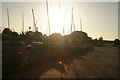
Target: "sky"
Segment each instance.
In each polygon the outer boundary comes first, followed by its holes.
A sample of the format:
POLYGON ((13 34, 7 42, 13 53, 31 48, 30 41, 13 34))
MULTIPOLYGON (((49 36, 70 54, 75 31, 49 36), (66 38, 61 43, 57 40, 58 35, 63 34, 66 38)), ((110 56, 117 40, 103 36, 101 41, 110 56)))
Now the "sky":
MULTIPOLYGON (((88 34, 88 36, 94 38, 92 39, 98 38, 101 36, 102 36, 104 40, 113 40, 116 38, 118 38, 118 2, 68 2, 70 1, 64 2, 65 1, 60 2, 61 8, 61 10, 60 10, 58 1, 56 1, 52 2, 48 0, 49 11, 50 25, 51 29, 51 34, 56 32, 59 33, 63 34, 63 27, 62 27, 64 24, 65 28, 65 34, 67 34, 70 32, 71 18, 72 6, 73 8, 73 16, 74 22, 76 29, 80 31, 80 18, 82 22, 82 30, 88 34)), ((48 26, 47 22, 48 20, 47 15, 47 11, 45 2, 2 2, 2 27, 7 27, 7 7, 9 10, 10 20, 10 24, 11 28, 15 31, 20 32, 22 31, 22 11, 24 14, 25 31, 27 31, 29 27, 29 26, 33 27, 32 10, 33 8, 34 10, 35 16, 37 23, 38 30, 42 32, 44 34, 48 34, 47 27, 48 26)))

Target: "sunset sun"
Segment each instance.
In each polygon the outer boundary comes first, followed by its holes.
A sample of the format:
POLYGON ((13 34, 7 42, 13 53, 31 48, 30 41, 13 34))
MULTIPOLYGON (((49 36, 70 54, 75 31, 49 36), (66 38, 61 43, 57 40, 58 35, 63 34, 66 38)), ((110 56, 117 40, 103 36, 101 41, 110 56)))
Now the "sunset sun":
POLYGON ((59 33, 64 34, 62 33, 63 31, 63 26, 65 23, 65 17, 63 12, 58 9, 53 9, 50 14, 50 21, 51 29, 51 33, 59 33))
POLYGON ((114 2, 118 0, 108 2, 109 0, 106 2, 98 0, 90 2, 92 1, 68 0, 26 0, 0 0, 0 18, 1 16, 0 23, 0 78, 4 80, 5 79, 13 78, 18 79, 26 78, 31 79, 61 79, 59 80, 66 79, 87 79, 92 78, 99 79, 97 78, 105 79, 110 78, 119 79, 119 66, 118 61, 119 63, 118 57, 120 46, 120 34, 118 26, 119 20, 118 21, 120 10, 120 2, 114 2))

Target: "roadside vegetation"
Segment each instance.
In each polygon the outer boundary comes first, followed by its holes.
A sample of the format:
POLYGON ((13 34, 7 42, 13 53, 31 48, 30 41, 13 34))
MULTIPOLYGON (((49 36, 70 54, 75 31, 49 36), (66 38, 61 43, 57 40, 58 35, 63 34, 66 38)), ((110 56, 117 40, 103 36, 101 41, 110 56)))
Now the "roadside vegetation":
POLYGON ((98 39, 93 40, 92 38, 87 35, 87 33, 80 31, 75 31, 68 35, 66 35, 62 36, 62 35, 58 33, 54 33, 48 36, 37 31, 35 32, 29 31, 18 34, 18 33, 7 28, 5 28, 2 33, 2 67, 3 69, 2 74, 3 72, 3 78, 6 77, 10 76, 10 74, 13 74, 19 71, 27 69, 33 67, 37 65, 43 64, 46 59, 49 61, 56 61, 61 59, 64 60, 74 55, 78 55, 82 56, 86 54, 88 53, 86 52, 93 51, 94 49, 94 47, 104 47, 102 46, 111 47, 120 47, 120 40, 118 39, 113 40, 115 41, 109 41, 103 40, 103 36, 98 39))

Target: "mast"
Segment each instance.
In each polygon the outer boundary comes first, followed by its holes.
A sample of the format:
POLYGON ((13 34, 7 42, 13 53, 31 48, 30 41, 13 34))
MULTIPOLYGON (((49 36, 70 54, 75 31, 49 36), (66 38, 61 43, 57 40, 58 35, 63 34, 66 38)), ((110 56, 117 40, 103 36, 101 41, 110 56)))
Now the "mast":
POLYGON ((65 26, 66 16, 66 8, 65 10, 64 20, 63 27, 63 36, 65 33, 65 29, 64 31, 65 27, 64 29, 65 26))
POLYGON ((72 33, 72 18, 71 21, 71 29, 70 33, 72 33))
POLYGON ((74 29, 75 32, 75 28, 73 16, 73 6, 72 8, 72 21, 74 29))
POLYGON ((41 21, 40 32, 42 29, 42 21, 41 21))
POLYGON ((81 33, 82 31, 82 22, 80 18, 80 23, 81 33))
POLYGON ((68 35, 69 33, 69 28, 68 30, 68 35))
POLYGON ((9 11, 7 7, 7 11, 8 23, 8 27, 10 30, 10 24, 9 15, 9 11))
POLYGON ((24 13, 22 11, 22 23, 23 33, 24 31, 24 13))
POLYGON ((47 12, 48 22, 48 24, 49 34, 50 36, 50 26, 49 17, 49 13, 48 4, 47 0, 46 1, 47 12))
POLYGON ((74 27, 74 31, 75 31, 75 27, 73 17, 73 8, 72 6, 72 10, 71 14, 72 12, 71 17, 72 17, 71 20, 71 34, 72 32, 72 25, 74 27))
POLYGON ((72 6, 71 18, 71 32, 69 33, 72 33, 72 20, 73 16, 72 18, 73 14, 72 16, 73 12, 73 8, 72 6))
POLYGON ((34 10, 32 9, 33 18, 33 22, 35 31, 36 31, 36 25, 35 21, 34 10))
MULTIPOLYGON (((61 8, 60 1, 58 0, 59 7, 60 13, 61 15, 61 8)), ((64 24, 62 24, 63 28, 63 36, 64 34, 64 24)))
POLYGON ((61 9, 60 0, 59 2, 59 7, 61 13, 61 9))
POLYGON ((63 36, 65 32, 64 29, 64 25, 63 27, 63 36))

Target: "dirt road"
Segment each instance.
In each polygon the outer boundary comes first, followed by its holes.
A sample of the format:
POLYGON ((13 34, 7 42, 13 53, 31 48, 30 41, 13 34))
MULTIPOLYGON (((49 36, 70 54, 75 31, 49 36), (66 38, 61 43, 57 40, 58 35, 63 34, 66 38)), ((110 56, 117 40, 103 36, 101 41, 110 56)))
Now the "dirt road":
POLYGON ((15 75, 14 77, 21 78, 21 77, 24 78, 117 78, 118 76, 118 49, 114 47, 96 47, 94 51, 86 53, 88 54, 83 56, 82 57, 78 55, 76 55, 66 59, 67 60, 63 60, 63 64, 59 64, 58 61, 50 61, 52 62, 45 60, 47 61, 43 64, 33 68, 25 71, 21 73, 15 75))

